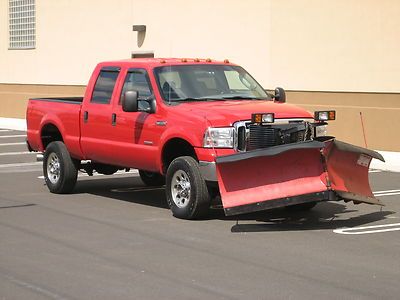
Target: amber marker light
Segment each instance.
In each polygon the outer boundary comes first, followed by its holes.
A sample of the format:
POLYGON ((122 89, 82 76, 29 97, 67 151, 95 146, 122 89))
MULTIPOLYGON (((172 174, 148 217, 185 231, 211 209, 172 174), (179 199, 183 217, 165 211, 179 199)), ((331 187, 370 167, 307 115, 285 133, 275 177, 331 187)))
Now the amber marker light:
POLYGON ((187 62, 187 60, 188 59, 184 58, 180 60, 183 62, 187 62))
POLYGON ((211 62, 212 61, 209 57, 208 59, 207 57, 206 62, 211 62))
POLYGON ((199 58, 195 58, 194 61, 195 62, 200 62, 200 59, 199 58))
POLYGON ((224 62, 225 63, 227 64, 230 63, 228 59, 225 59, 224 62))

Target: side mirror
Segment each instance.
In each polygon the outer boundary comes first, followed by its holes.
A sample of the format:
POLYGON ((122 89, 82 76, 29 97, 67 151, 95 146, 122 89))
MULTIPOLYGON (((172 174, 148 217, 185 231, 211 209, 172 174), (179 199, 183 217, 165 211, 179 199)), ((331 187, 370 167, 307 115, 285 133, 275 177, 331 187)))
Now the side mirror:
POLYGON ((124 93, 124 96, 122 102, 122 108, 124 112, 137 112, 138 110, 138 92, 136 91, 128 91, 124 93))
POLYGON ((283 103, 287 102, 286 101, 286 97, 285 90, 283 88, 279 87, 275 88, 275 94, 274 98, 276 102, 283 103))

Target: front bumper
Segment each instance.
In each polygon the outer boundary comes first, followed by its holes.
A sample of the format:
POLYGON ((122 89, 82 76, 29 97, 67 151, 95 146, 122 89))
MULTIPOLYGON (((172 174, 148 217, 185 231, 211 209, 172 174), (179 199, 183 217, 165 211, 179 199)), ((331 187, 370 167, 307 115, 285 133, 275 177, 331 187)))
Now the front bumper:
POLYGON ((216 182, 218 179, 217 180, 216 164, 215 162, 201 161, 199 161, 199 165, 200 171, 204 179, 203 180, 216 182))

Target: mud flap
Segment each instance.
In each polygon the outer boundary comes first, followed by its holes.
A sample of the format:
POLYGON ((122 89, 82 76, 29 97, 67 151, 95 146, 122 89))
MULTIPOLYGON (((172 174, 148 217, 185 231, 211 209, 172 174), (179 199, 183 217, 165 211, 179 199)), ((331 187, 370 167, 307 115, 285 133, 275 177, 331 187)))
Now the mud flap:
POLYGON ((377 199, 373 197, 368 180, 368 168, 372 157, 383 159, 378 153, 330 139, 328 142, 309 141, 272 147, 216 158, 217 177, 224 209, 226 216, 315 201, 344 199, 375 204, 380 204, 377 199))

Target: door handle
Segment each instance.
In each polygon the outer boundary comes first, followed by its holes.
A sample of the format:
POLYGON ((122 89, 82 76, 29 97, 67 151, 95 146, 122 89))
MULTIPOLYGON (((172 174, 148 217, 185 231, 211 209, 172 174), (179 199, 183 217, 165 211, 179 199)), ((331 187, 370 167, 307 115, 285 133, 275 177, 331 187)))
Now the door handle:
POLYGON ((89 116, 88 111, 84 111, 84 113, 83 117, 84 123, 87 123, 88 119, 88 114, 89 116))
POLYGON ((112 116, 112 126, 115 126, 116 125, 116 121, 117 117, 115 113, 113 113, 112 116))

